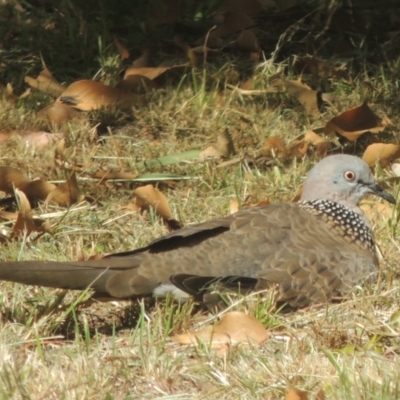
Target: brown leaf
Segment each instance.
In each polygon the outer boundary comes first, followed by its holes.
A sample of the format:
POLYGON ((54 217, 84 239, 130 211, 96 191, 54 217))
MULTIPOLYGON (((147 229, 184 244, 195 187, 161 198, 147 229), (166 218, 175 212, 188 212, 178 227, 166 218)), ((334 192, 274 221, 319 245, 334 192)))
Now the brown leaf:
POLYGON ((133 61, 132 66, 134 68, 141 68, 148 67, 149 65, 151 55, 151 51, 147 49, 145 50, 144 50, 141 56, 135 60, 133 61))
POLYGON ((172 81, 177 81, 181 80, 184 73, 189 67, 185 65, 177 65, 179 66, 167 67, 154 67, 156 68, 146 67, 138 68, 133 66, 128 68, 125 73, 124 78, 125 79, 129 76, 134 75, 138 75, 143 76, 153 81, 159 85, 163 85, 172 81))
POLYGON ((299 80, 297 81, 293 81, 283 80, 284 87, 285 87, 287 92, 297 100, 305 109, 308 115, 315 116, 319 114, 318 96, 318 92, 311 89, 308 85, 304 84, 299 80))
POLYGON ((47 232, 50 233, 51 229, 49 223, 37 219, 33 219, 31 214, 31 210, 29 201, 23 192, 16 189, 15 192, 19 199, 20 209, 17 219, 13 227, 10 237, 12 239, 25 233, 28 237, 32 232, 38 232, 42 234, 47 232))
POLYGON ((208 158, 226 158, 235 153, 233 142, 230 134, 227 129, 220 132, 217 138, 217 143, 209 147, 204 150, 199 154, 199 160, 204 161, 208 158))
POLYGON ((117 107, 123 109, 128 109, 135 104, 143 104, 143 98, 136 94, 130 93, 126 93, 117 88, 106 85, 100 82, 89 80, 82 80, 73 83, 64 91, 56 101, 56 104, 61 103, 67 104, 82 111, 88 111, 95 110, 107 107, 117 107))
POLYGON ((59 205, 69 207, 74 204, 79 203, 84 200, 85 196, 81 194, 76 177, 75 172, 73 172, 66 182, 59 185, 52 191, 48 195, 45 201, 47 205, 50 201, 55 202, 59 205))
POLYGON ((296 388, 292 387, 293 388, 290 388, 285 398, 285 400, 308 400, 308 396, 307 396, 306 392, 300 390, 296 388))
POLYGON ((305 134, 304 140, 309 143, 315 146, 316 147, 316 151, 320 158, 322 158, 326 156, 329 148, 329 142, 328 142, 323 138, 313 131, 311 130, 307 130, 305 134))
POLYGON ((273 136, 269 136, 265 141, 262 147, 261 152, 262 155, 267 157, 273 155, 282 156, 286 155, 287 150, 283 142, 280 138, 273 136))
POLYGON ((139 208, 147 210, 152 207, 158 216, 165 220, 169 220, 172 219, 172 214, 166 198, 163 193, 157 189, 152 185, 151 184, 137 188, 132 192, 135 197, 135 203, 139 208))
POLYGON ((242 312, 235 312, 227 312, 215 326, 207 326, 196 331, 183 333, 172 337, 173 340, 179 343, 184 344, 197 345, 199 340, 204 343, 210 345, 214 348, 218 348, 225 345, 235 346, 241 343, 252 343, 263 344, 269 337, 269 333, 261 323, 256 319, 242 312))
POLYGON ((337 133, 345 137, 350 141, 354 141, 361 135, 366 132, 379 133, 385 128, 381 120, 368 106, 365 101, 361 106, 350 109, 331 119, 326 125, 324 131, 326 135, 337 133))
POLYGON ((383 168, 387 166, 391 160, 395 159, 400 157, 400 145, 396 144, 388 143, 389 144, 383 143, 375 143, 368 146, 365 151, 362 158, 370 167, 374 166, 378 161, 383 168))
POLYGON ((122 60, 128 59, 130 55, 129 51, 123 46, 117 38, 117 37, 114 36, 114 44, 115 44, 117 48, 119 53, 122 60))
POLYGON ((153 89, 155 89, 159 87, 155 82, 144 76, 140 75, 130 75, 118 82, 115 88, 125 93, 129 93, 144 94, 148 92, 153 89))
POLYGON ((41 179, 35 179, 20 186, 20 190, 24 192, 28 199, 33 200, 39 200, 44 201, 47 197, 51 191, 52 191, 57 187, 53 184, 48 182, 41 179))
POLYGON ((30 86, 43 92, 51 95, 56 97, 60 95, 65 89, 65 87, 59 83, 56 79, 54 79, 51 73, 45 65, 43 69, 36 79, 29 76, 25 77, 25 82, 29 84, 30 86))
POLYGON ((303 141, 299 141, 297 142, 291 146, 287 153, 288 156, 297 157, 301 158, 302 157, 306 154, 309 146, 309 142, 303 141))
POLYGON ((13 135, 20 137, 27 144, 31 145, 40 149, 50 146, 62 139, 64 135, 60 133, 51 133, 43 131, 12 131, 13 135))
POLYGON ((14 188, 19 188, 28 183, 29 179, 27 175, 23 172, 15 168, 9 167, 0 167, 0 190, 8 194, 14 194, 14 188))

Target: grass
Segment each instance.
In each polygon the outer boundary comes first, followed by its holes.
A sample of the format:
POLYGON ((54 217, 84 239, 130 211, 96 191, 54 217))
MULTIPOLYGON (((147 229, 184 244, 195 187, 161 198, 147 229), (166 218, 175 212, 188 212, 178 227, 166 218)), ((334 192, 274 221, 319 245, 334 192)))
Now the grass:
MULTIPOLYGON (((400 390, 399 237, 397 209, 374 199, 366 199, 365 207, 384 257, 379 282, 365 284, 343 303, 315 306, 292 313, 279 313, 267 298, 250 297, 238 303, 234 308, 256 316, 272 334, 264 345, 232 348, 224 358, 205 345, 190 348, 174 343, 169 336, 195 327, 209 317, 191 302, 180 305, 170 301, 116 302, 104 303, 89 299, 90 295, 2 282, 0 296, 0 399, 72 399, 283 399, 291 384, 305 391, 312 400, 323 389, 327 399, 398 399, 400 390)), ((44 235, 38 240, 23 238, 3 245, 1 260, 76 260, 81 252, 87 257, 95 254, 122 251, 141 246, 166 233, 166 228, 154 214, 140 216, 127 212, 124 206, 130 202, 134 184, 127 182, 96 182, 85 179, 90 172, 123 168, 135 172, 135 165, 142 160, 199 148, 204 149, 215 141, 219 131, 229 129, 239 155, 256 156, 267 136, 278 136, 287 144, 293 143, 307 129, 322 126, 337 113, 359 104, 365 97, 365 74, 348 83, 331 81, 330 89, 338 96, 339 102, 312 121, 300 106, 286 95, 245 96, 208 89, 201 73, 195 73, 179 86, 154 93, 147 106, 134 109, 126 116, 103 112, 93 114, 90 122, 74 121, 57 128, 37 121, 33 113, 52 100, 37 92, 11 106, 7 99, 0 100, 0 125, 2 129, 42 129, 65 134, 67 162, 86 165, 78 180, 82 191, 97 200, 78 211, 50 218, 54 235, 44 235), (111 126, 113 136, 96 136, 91 128, 99 121, 111 126)), ((188 181, 159 184, 159 189, 166 195, 175 218, 187 225, 228 214, 230 199, 255 203, 267 198, 273 201, 291 201, 306 173, 318 158, 311 149, 304 158, 272 158, 272 166, 239 164, 218 169, 216 161, 182 163, 166 167, 163 171, 194 177, 188 181)), ((15 138, 2 144, 1 164, 21 168, 33 178, 39 176, 48 180, 64 180, 68 174, 54 165, 54 147, 35 149, 15 138)), ((388 114, 393 123, 385 137, 395 142, 400 119, 396 106, 398 78, 396 69, 382 71, 377 68, 368 78, 372 91, 369 104, 381 116, 388 114)), ((100 72, 85 58, 82 62, 87 70, 111 80, 115 60, 107 59, 105 49, 99 58, 100 72)), ((259 88, 266 88, 270 76, 283 69, 283 64, 266 62, 255 72, 259 88)), ((389 173, 376 168, 376 178, 386 181, 386 189, 395 195, 398 191, 395 180, 387 180, 389 173)), ((371 135, 355 145, 346 143, 345 150, 360 155, 371 135)), ((33 212, 38 215, 66 210, 42 204, 33 212)), ((76 35, 75 20, 69 16, 70 35, 76 35)), ((1 228, 7 233, 11 226, 2 223, 1 228)))

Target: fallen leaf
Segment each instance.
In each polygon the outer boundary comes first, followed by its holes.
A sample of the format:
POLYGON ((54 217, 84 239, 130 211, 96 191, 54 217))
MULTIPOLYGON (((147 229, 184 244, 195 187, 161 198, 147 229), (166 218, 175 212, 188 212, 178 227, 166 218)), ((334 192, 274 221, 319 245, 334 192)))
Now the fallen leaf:
POLYGON ((224 130, 219 133, 217 137, 217 143, 208 147, 204 150, 200 152, 199 156, 199 160, 204 161, 208 158, 226 158, 235 153, 233 142, 230 134, 228 130, 224 130))
POLYGON ((25 82, 29 84, 32 87, 43 92, 51 95, 55 97, 59 96, 65 89, 65 86, 61 85, 52 75, 48 68, 44 65, 43 69, 40 73, 37 78, 33 78, 28 76, 25 77, 25 82))
POLYGON ((288 156, 301 158, 302 157, 307 153, 309 146, 309 142, 305 141, 297 141, 290 147, 287 153, 288 156))
POLYGON ((135 75, 139 75, 147 78, 153 81, 159 85, 164 85, 176 81, 181 81, 182 77, 189 67, 186 65, 177 65, 179 66, 167 67, 153 67, 155 68, 147 67, 138 68, 132 66, 127 69, 124 76, 126 80, 128 76, 135 75))
POLYGON ((23 192, 17 189, 15 191, 16 196, 18 196, 20 208, 17 219, 12 229, 10 236, 11 240, 21 235, 25 234, 28 236, 33 232, 38 232, 42 234, 51 232, 50 226, 48 223, 38 219, 33 219, 31 212, 31 209, 29 201, 23 192))
POLYGON ((26 184, 30 181, 28 177, 25 173, 18 169, 10 167, 0 167, 0 190, 8 194, 13 194, 15 188, 19 188, 26 184))
POLYGON ((273 136, 269 136, 264 142, 261 151, 260 151, 263 156, 270 156, 275 155, 282 156, 286 155, 287 150, 283 142, 280 138, 273 136))
POLYGON ((390 161, 400 157, 400 145, 396 144, 388 143, 389 144, 383 143, 375 143, 368 146, 364 152, 362 159, 371 167, 375 165, 378 161, 383 168, 387 166, 390 161))
POLYGON ((150 91, 159 87, 155 82, 144 76, 140 75, 130 75, 118 82, 115 88, 125 93, 129 93, 144 94, 150 91))
POLYGON ((123 46, 117 38, 118 37, 114 36, 114 43, 116 46, 122 60, 128 59, 130 55, 129 51, 123 46))
POLYGON ((337 133, 345 137, 350 141, 354 141, 361 135, 366 132, 369 132, 377 134, 384 130, 384 126, 381 120, 368 106, 365 101, 361 106, 350 109, 331 119, 326 125, 324 131, 326 135, 337 133))
POLYGON ((292 387, 293 388, 290 388, 285 398, 285 400, 308 400, 308 396, 307 396, 306 392, 300 390, 296 388, 292 387))
POLYGON ((301 82, 301 80, 291 81, 285 79, 280 77, 278 78, 274 77, 271 82, 271 87, 277 91, 282 91, 282 88, 299 102, 303 106, 309 116, 315 116, 319 114, 319 92, 313 90, 307 85, 301 82))
POLYGON ((309 143, 315 146, 316 147, 316 151, 320 158, 322 158, 326 156, 329 148, 329 142, 328 142, 323 138, 313 131, 311 130, 307 130, 304 137, 304 141, 309 143))
POLYGON ((228 346, 235 346, 244 343, 252 343, 263 344, 269 337, 269 333, 261 323, 256 319, 242 312, 235 311, 226 313, 216 325, 208 326, 198 330, 173 336, 172 340, 182 344, 197 345, 201 342, 207 344, 216 349, 222 349, 224 353, 228 346))
POLYGON ((172 214, 167 200, 163 193, 157 189, 152 185, 150 184, 148 185, 136 188, 133 192, 135 199, 134 203, 141 209, 149 210, 149 207, 153 208, 156 214, 166 221, 172 219, 172 214))
POLYGON ((69 178, 64 182, 59 185, 53 190, 49 193, 45 201, 46 205, 50 202, 54 202, 61 206, 69 207, 84 200, 85 196, 80 191, 76 177, 75 172, 73 172, 69 178))
POLYGON ((39 200, 44 201, 47 197, 51 191, 53 191, 57 186, 42 179, 35 179, 31 181, 24 184, 20 186, 20 190, 26 195, 29 200, 39 200))

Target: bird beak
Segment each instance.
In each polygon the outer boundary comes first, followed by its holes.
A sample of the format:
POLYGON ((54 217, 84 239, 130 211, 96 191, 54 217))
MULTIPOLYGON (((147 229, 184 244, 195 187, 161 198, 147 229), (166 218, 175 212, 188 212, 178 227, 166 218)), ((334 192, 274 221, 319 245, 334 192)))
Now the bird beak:
POLYGON ((370 192, 388 201, 389 203, 396 204, 396 201, 394 197, 390 194, 382 189, 377 183, 373 183, 373 184, 368 185, 368 187, 370 190, 370 192))

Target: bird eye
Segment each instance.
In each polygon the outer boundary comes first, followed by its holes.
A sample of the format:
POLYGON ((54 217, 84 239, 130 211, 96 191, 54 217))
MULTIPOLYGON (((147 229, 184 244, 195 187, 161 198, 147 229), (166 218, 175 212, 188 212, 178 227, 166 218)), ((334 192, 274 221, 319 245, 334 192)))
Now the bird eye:
POLYGON ((355 173, 353 172, 354 171, 348 170, 344 172, 344 177, 347 181, 351 182, 355 180, 355 173))

